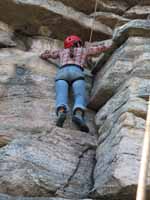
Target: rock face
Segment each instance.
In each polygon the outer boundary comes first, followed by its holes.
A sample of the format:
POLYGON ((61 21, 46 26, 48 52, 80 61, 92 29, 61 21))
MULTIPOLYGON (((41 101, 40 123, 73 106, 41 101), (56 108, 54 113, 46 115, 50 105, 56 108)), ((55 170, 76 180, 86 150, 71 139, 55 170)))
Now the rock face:
POLYGON ((89 136, 85 133, 77 131, 73 131, 57 128, 50 126, 45 126, 45 130, 43 132, 39 130, 39 134, 21 137, 19 137, 15 140, 9 145, 3 148, 0 152, 0 166, 1 170, 0 175, 0 192, 9 193, 7 194, 22 196, 44 196, 42 197, 51 196, 56 196, 82 198, 87 196, 89 191, 92 189, 92 172, 93 170, 96 142, 94 137, 89 136))
MULTIPOLYGON (((3 147, 0 154, 2 167, 0 192, 16 196, 31 196, 40 197, 60 196, 70 198, 74 196, 77 198, 87 197, 89 192, 92 188, 93 181, 92 176, 93 169, 95 164, 94 159, 96 145, 95 126, 93 122, 94 112, 93 110, 87 112, 87 119, 90 129, 90 134, 81 133, 77 131, 71 120, 71 115, 67 120, 64 126, 65 129, 55 130, 55 122, 56 118, 55 111, 55 105, 54 78, 56 74, 57 61, 55 62, 56 66, 55 67, 52 60, 50 63, 44 61, 39 58, 39 54, 46 49, 52 47, 54 50, 63 44, 59 41, 53 41, 42 38, 35 37, 31 38, 27 38, 26 42, 30 43, 29 51, 24 51, 17 48, 18 43, 15 48, 2 48, 0 51, 0 119, 0 147, 3 147), (30 147, 30 143, 34 145, 34 141, 31 142, 32 135, 43 134, 38 137, 45 137, 44 141, 48 141, 48 135, 46 136, 46 132, 50 134, 51 142, 47 143, 47 144, 33 137, 36 148, 34 153, 34 147, 30 147), (38 164, 34 167, 40 169, 36 172, 31 168, 34 157, 35 156, 36 163, 38 159, 44 166, 38 164), (31 157, 30 161, 24 162, 24 154, 28 153, 27 158, 31 157), (7 148, 8 147, 13 154, 12 153, 7 161, 7 148), (71 135, 77 137, 77 145, 75 148, 75 138, 70 139, 71 135), (16 143, 11 147, 14 143, 10 142, 17 138, 17 143, 16 143), (51 177, 51 180, 45 180, 44 184, 44 177, 51 177), (44 173, 39 171, 41 168, 45 168, 44 173), (65 141, 60 144, 58 141, 64 140, 68 136, 65 141), (56 158, 56 154, 59 154, 60 160, 56 158), (45 156, 43 161, 40 152, 45 156), (49 163, 49 166, 45 166, 45 161, 49 163), (69 148, 70 144, 70 148, 63 151, 63 147, 69 148), (23 147, 20 149, 14 149, 19 146, 23 147), (59 133, 63 134, 59 139, 59 133), (88 145, 89 135, 91 139, 88 145), (23 149, 27 149, 27 152, 23 152, 23 149), (36 154, 32 158, 31 153, 36 154), (16 161, 10 161, 16 157, 16 161), (33 172, 32 176, 28 171, 33 172), (27 136, 24 141, 23 136, 27 136), (40 182, 43 181, 43 187, 40 182), (51 149, 47 150, 50 145, 51 149), (53 134, 55 138, 51 138, 53 134), (55 152, 57 148, 59 152, 55 152), (10 170, 10 174, 6 173, 10 170), (84 142, 81 139, 83 136, 84 142), (4 146, 9 144, 6 148, 4 146), (40 145, 42 149, 40 150, 40 145), (50 158, 52 159, 50 163, 50 158), (33 176, 38 175, 38 177, 33 176)), ((86 78, 90 80, 92 78, 88 77, 86 78)))
POLYGON ((6 23, 0 22, 0 46, 1 48, 6 47, 13 47, 17 45, 15 43, 12 39, 13 35, 13 31, 7 26, 9 25, 4 24, 6 23))
MULTIPOLYGON (((105 64, 99 71, 95 76, 94 88, 92 88, 93 94, 90 106, 98 110, 96 117, 96 124, 99 128, 98 133, 99 133, 98 146, 96 153, 96 157, 97 163, 94 172, 94 178, 95 182, 92 194, 94 198, 102 198, 119 200, 130 199, 135 199, 136 189, 138 179, 141 156, 141 152, 145 127, 145 123, 147 112, 147 103, 149 95, 149 73, 149 64, 150 66, 149 57, 150 42, 149 37, 149 22, 145 20, 134 20, 118 28, 114 32, 114 41, 116 41, 116 47, 114 47, 114 51, 105 64)), ((150 192, 148 189, 147 194, 147 199, 149 198, 150 192)), ((150 181, 146 184, 149 185, 150 181)))
POLYGON ((121 84, 131 76, 144 77, 148 77, 149 71, 149 49, 150 43, 149 34, 150 24, 145 20, 134 20, 117 29, 114 33, 114 39, 119 46, 117 49, 109 59, 109 60, 103 67, 96 75, 94 85, 92 89, 92 95, 90 105, 92 108, 97 109, 102 105, 113 95, 120 84, 121 84))
MULTIPOLYGON (((96 199, 111 200, 134 200, 135 196, 138 178, 147 109, 148 97, 150 93, 150 28, 149 15, 150 5, 149 0, 142 1, 132 0, 98 0, 96 12, 94 12, 95 0, 81 0, 77 1, 69 0, 6 0, 0 2, 0 200, 73 200, 92 200, 96 199), (51 59, 47 62, 38 57, 46 49, 55 50, 63 47, 63 39, 70 34, 76 34, 83 38, 83 41, 88 41, 93 28, 92 42, 93 46, 100 44, 105 39, 105 44, 114 42, 110 50, 91 60, 92 66, 87 63, 85 72, 87 85, 87 95, 90 100, 86 115, 86 120, 90 129, 89 133, 80 132, 72 121, 71 111, 73 102, 73 95, 69 95, 69 104, 70 110, 63 128, 55 127, 56 118, 55 109, 55 84, 54 80, 60 60, 51 59)), ((150 190, 147 189, 147 200, 149 200, 150 190)), ((146 185, 150 186, 149 180, 146 185)))
MULTIPOLYGON (((32 52, 26 52, 12 48, 10 49, 4 48, 6 49, 1 50, 0 55, 3 59, 1 59, 0 64, 0 77, 1 89, 0 87, 1 95, 0 113, 1 121, 1 127, 6 128, 11 127, 16 129, 21 128, 26 130, 37 126, 39 127, 43 127, 50 123, 54 125, 56 120, 55 109, 55 105, 54 78, 56 74, 56 67, 52 64, 41 60, 38 56, 39 55, 32 52)), ((92 111, 88 113, 87 120, 91 129, 91 133, 94 134, 95 128, 91 118, 95 113, 92 111)), ((73 125, 69 117, 66 123, 65 122, 65 127, 77 129, 73 125)), ((71 105, 70 107, 70 116, 71 114, 71 105)))
POLYGON ((96 116, 96 123, 99 127, 99 146, 97 149, 97 162, 94 173, 95 181, 94 190, 95 188, 96 195, 100 195, 105 196, 111 199, 111 197, 116 196, 121 199, 127 199, 134 198, 138 176, 139 171, 141 154, 141 150, 145 126, 145 122, 147 110, 147 98, 149 94, 149 87, 150 81, 145 79, 139 78, 132 78, 126 82, 119 90, 99 111, 96 116), (125 191, 128 187, 128 192, 125 191))
MULTIPOLYGON (((6 0, 5 2, 1 2, 0 5, 1 20, 4 21, 13 27, 16 31, 24 33, 30 35, 45 35, 50 36, 54 38, 64 39, 65 36, 74 32, 87 40, 88 40, 90 36, 90 32, 93 22, 91 18, 85 14, 76 11, 70 7, 65 6, 64 4, 59 1, 48 0, 44 0, 39 1, 33 0, 28 1, 24 0, 15 1, 13 0, 6 0), (6 11, 10 15, 5 15, 6 11), (68 28, 72 26, 72 29, 68 28)), ((98 38, 106 39, 111 37, 112 33, 111 29, 105 25, 95 20, 94 32, 95 38, 100 39, 98 38)))
MULTIPOLYGON (((33 197, 28 197, 30 198, 26 197, 14 197, 2 194, 0 194, 0 199, 3 200, 72 200, 70 199, 66 198, 68 199, 64 198, 55 198, 41 197, 35 197, 37 198, 33 197)), ((83 199, 86 200, 93 200, 91 199, 83 199)))

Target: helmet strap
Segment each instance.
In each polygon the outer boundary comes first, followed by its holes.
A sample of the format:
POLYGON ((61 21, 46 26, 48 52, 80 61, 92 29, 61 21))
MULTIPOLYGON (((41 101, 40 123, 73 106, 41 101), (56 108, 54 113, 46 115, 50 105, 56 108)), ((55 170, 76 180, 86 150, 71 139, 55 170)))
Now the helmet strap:
POLYGON ((80 41, 75 41, 73 47, 81 47, 82 46, 82 42, 80 41))

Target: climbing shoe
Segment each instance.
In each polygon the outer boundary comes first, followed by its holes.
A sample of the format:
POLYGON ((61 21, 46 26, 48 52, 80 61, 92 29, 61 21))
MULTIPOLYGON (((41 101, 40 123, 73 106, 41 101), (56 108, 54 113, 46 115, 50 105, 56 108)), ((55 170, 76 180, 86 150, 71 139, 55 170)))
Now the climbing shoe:
POLYGON ((81 110, 77 110, 75 113, 72 118, 72 121, 78 126, 81 131, 85 132, 89 132, 89 130, 88 126, 87 126, 85 121, 84 118, 84 112, 80 109, 81 110))
POLYGON ((66 119, 66 110, 61 108, 61 109, 58 110, 57 118, 56 125, 56 126, 61 127, 63 127, 64 122, 66 119))

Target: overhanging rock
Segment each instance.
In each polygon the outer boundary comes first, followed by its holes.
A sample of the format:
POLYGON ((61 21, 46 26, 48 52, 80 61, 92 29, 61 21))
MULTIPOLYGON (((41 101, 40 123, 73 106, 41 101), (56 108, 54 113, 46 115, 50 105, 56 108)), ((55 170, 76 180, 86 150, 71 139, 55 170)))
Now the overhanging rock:
MULTIPOLYGON (((114 0, 110 0, 106 2, 106 0, 101 0, 99 1, 98 2, 97 7, 97 11, 105 11, 112 12, 120 14, 124 13, 124 11, 128 8, 129 4, 124 1, 117 0, 119 1, 114 0)), ((75 8, 75 9, 88 14, 92 13, 94 10, 95 5, 96 1, 94 0, 87 0, 89 1, 81 0, 77 1, 71 0, 57 0, 55 1, 60 1, 64 3, 65 5, 70 6, 74 8, 75 8)))
POLYGON ((133 20, 124 25, 118 28, 114 31, 113 38, 116 43, 120 44, 124 42, 127 38, 133 36, 150 37, 150 24, 149 20, 133 20))
POLYGON ((127 3, 131 6, 138 5, 136 4, 143 5, 150 5, 150 1, 148 0, 141 0, 143 1, 135 0, 125 0, 126 4, 127 3))
POLYGON ((130 21, 130 19, 125 18, 116 14, 109 12, 95 12, 97 13, 92 13, 91 16, 94 16, 96 19, 97 20, 101 22, 105 22, 105 24, 113 29, 114 29, 115 26, 118 25, 116 26, 120 25, 120 26, 125 24, 126 23, 130 21))
MULTIPOLYGON (((0 4, 0 19, 8 24, 13 26, 17 30, 26 34, 33 35, 45 35, 50 36, 54 38, 60 39, 64 39, 68 34, 76 34, 80 36, 86 40, 88 40, 90 36, 90 32, 93 23, 93 19, 86 15, 80 12, 78 12, 71 8, 66 6, 62 3, 57 1, 49 0, 37 0, 39 1, 33 0, 28 1, 24 0, 6 0, 5 2, 1 1, 0 4)), ((93 39, 98 40, 110 38, 112 34, 112 30, 105 25, 95 20, 94 26, 93 39)))

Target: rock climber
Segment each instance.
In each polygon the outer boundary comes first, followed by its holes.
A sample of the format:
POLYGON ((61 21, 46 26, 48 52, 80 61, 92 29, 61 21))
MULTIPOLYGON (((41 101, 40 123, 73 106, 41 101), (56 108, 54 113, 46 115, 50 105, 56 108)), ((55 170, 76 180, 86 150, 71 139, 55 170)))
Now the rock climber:
POLYGON ((72 86, 72 88, 74 96, 74 105, 72 115, 72 121, 78 126, 81 131, 89 132, 89 129, 87 125, 84 117, 85 115, 86 103, 87 105, 86 98, 86 94, 84 74, 84 65, 86 60, 88 56, 91 56, 102 52, 105 51, 111 47, 111 45, 107 46, 103 44, 91 47, 85 46, 82 41, 81 38, 75 35, 69 35, 64 41, 64 48, 55 51, 47 50, 39 56, 46 61, 49 57, 55 59, 59 58, 60 62, 60 66, 57 74, 55 79, 56 85, 56 108, 57 120, 56 125, 60 127, 63 127, 64 121, 66 120, 66 116, 68 111, 68 92, 69 86, 72 86))

